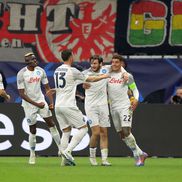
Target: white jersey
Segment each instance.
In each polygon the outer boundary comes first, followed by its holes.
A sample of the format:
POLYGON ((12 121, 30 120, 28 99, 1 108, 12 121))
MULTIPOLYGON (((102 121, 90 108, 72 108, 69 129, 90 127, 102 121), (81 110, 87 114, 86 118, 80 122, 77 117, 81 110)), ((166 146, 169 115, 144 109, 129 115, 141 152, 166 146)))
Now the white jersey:
POLYGON ((54 77, 56 92, 56 99, 55 106, 58 107, 75 107, 76 105, 76 101, 75 97, 76 89, 77 85, 84 82, 88 78, 84 74, 75 68, 65 64, 63 64, 60 66, 55 70, 54 77))
POLYGON ((0 76, 0 89, 4 89, 3 80, 1 73, 0 76))
POLYGON ((130 105, 130 101, 128 95, 128 85, 126 82, 125 84, 122 77, 121 79, 121 74, 125 72, 126 72, 123 67, 121 71, 122 72, 110 72, 110 74, 111 78, 108 81, 108 91, 109 101, 111 109, 116 109, 120 108, 129 107, 130 105))
MULTIPOLYGON (((17 88, 19 89, 23 89, 25 90, 25 94, 34 101, 37 102, 45 102, 45 98, 41 90, 41 83, 43 84, 47 84, 48 82, 48 80, 45 72, 41 67, 37 66, 38 67, 35 67, 34 71, 29 71, 27 67, 22 68, 18 73, 17 76, 17 88)), ((24 106, 33 105, 28 102, 24 100, 22 100, 22 106, 24 106)))
MULTIPOLYGON (((104 79, 97 82, 93 82, 89 84, 92 86, 88 89, 85 89, 85 107, 88 108, 94 107, 96 106, 107 105, 107 79, 104 79)), ((102 69, 98 72, 94 72, 90 69, 86 69, 88 70, 83 71, 84 74, 88 76, 96 76, 102 74, 100 71, 102 71, 102 69)))

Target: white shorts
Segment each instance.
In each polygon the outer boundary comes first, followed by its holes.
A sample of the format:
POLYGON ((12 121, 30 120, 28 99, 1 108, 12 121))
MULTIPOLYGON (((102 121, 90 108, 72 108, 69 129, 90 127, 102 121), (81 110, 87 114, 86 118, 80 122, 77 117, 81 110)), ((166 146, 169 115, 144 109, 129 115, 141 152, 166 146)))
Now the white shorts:
POLYGON ((61 130, 62 130, 70 126, 72 127, 79 128, 87 124, 84 122, 84 118, 82 112, 77 108, 79 107, 55 107, 55 112, 57 120, 59 124, 61 130))
POLYGON ((101 106, 96 106, 93 108, 94 107, 90 108, 85 108, 86 114, 86 116, 93 122, 90 122, 89 126, 90 124, 90 128, 91 127, 99 125, 101 127, 110 127, 109 111, 108 105, 103 105, 101 106))
POLYGON ((132 125, 132 114, 133 112, 127 107, 128 108, 117 109, 119 110, 115 109, 117 110, 111 110, 111 114, 114 125, 117 132, 120 132, 122 129, 122 127, 131 127, 132 125))
POLYGON ((52 116, 51 110, 50 112, 47 102, 46 104, 45 102, 45 107, 41 109, 33 105, 29 106, 31 105, 27 106, 23 106, 25 114, 25 116, 27 120, 28 125, 33 125, 37 123, 36 117, 37 119, 37 114, 38 114, 43 118, 47 118, 52 116))

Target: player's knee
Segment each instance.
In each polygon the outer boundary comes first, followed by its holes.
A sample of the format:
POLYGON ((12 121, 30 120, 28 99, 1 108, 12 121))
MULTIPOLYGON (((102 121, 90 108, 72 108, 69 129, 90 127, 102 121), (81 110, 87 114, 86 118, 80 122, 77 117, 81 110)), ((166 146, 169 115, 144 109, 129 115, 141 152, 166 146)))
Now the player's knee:
POLYGON ((108 138, 108 137, 107 133, 100 133, 100 138, 104 139, 108 138))
POLYGON ((48 117, 50 118, 44 118, 44 119, 47 124, 49 128, 55 126, 55 124, 52 118, 53 117, 48 117))
POLYGON ((123 127, 121 133, 121 137, 124 138, 129 136, 131 132, 130 128, 126 127, 123 127))
POLYGON ((101 128, 100 133, 100 137, 105 138, 109 137, 108 136, 107 128, 103 128, 105 129, 101 128))
POLYGON ((92 136, 97 137, 101 136, 100 135, 100 132, 97 130, 93 131, 92 132, 92 136))
POLYGON ((30 127, 30 133, 32 134, 36 134, 36 128, 32 127, 30 127))
POLYGON ((91 128, 92 134, 92 136, 97 137, 101 136, 100 135, 100 127, 99 126, 95 126, 91 128))

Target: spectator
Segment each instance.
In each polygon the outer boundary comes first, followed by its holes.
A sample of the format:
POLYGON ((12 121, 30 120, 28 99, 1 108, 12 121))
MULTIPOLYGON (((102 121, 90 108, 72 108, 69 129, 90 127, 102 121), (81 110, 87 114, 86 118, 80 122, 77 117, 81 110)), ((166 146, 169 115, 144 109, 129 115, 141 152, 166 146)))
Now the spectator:
POLYGON ((182 104, 182 87, 178 87, 176 90, 175 96, 174 94, 171 98, 171 104, 182 104))

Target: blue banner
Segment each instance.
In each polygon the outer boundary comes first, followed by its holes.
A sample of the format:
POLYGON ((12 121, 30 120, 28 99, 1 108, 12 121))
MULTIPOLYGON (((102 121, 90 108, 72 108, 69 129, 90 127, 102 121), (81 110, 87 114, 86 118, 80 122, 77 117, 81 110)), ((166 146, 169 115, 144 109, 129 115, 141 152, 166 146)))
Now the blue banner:
MULTIPOLYGON (((127 60, 127 70, 132 73, 135 79, 138 88, 140 92, 140 101, 150 103, 168 103, 171 95, 173 95, 175 91, 176 87, 182 86, 182 62, 177 59, 156 59, 152 60, 142 59, 143 60, 137 59, 131 59, 127 60)), ((26 65, 22 63, 6 62, 0 62, 0 66, 6 77, 8 84, 7 88, 7 92, 11 95, 11 101, 9 102, 16 103, 20 103, 21 101, 18 92, 16 84, 16 76, 19 70, 26 65)), ((39 65, 46 71, 51 87, 54 87, 53 74, 54 70, 62 63, 40 63, 39 65)), ((89 67, 89 62, 80 62, 75 65, 80 66, 84 69, 89 67)))

